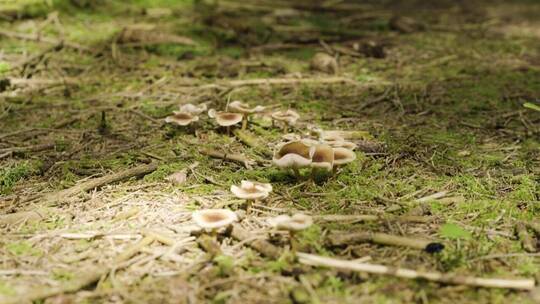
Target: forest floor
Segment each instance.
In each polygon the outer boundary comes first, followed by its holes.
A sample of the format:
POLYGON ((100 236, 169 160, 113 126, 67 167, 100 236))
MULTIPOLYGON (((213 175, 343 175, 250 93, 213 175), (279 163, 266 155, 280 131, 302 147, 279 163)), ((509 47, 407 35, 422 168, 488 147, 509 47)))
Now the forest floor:
POLYGON ((266 221, 270 217, 298 212, 313 215, 316 224, 296 235, 299 251, 395 267, 481 277, 540 279, 539 230, 540 200, 540 112, 524 107, 524 103, 540 103, 540 3, 533 1, 408 1, 407 5, 386 1, 338 2, 323 8, 314 1, 219 1, 218 7, 184 1, 98 1, 26 1, 0 2, 0 303, 422 303, 539 303, 540 291, 471 287, 301 265, 290 251, 287 233, 273 230, 266 221), (302 115, 293 132, 307 137, 312 128, 355 131, 357 160, 326 179, 298 180, 290 173, 272 165, 271 156, 285 131, 272 125, 267 114, 274 110, 291 108, 302 115), (203 245, 191 219, 191 211, 206 208, 243 208, 228 188, 244 179, 273 183, 274 191, 265 201, 257 203, 239 224, 249 237, 219 236, 219 248, 203 245), (245 133, 251 141, 224 132, 204 113, 194 127, 182 128, 163 123, 165 118, 184 103, 203 103, 221 111, 232 99, 267 107, 267 113, 253 117, 245 133), (345 235, 354 232, 380 233, 442 243, 446 247, 436 254, 408 246, 383 245, 359 240, 334 246, 330 234, 345 235), (338 59, 339 70, 329 74, 309 67, 315 53, 326 52, 338 59), (208 157, 206 151, 241 154, 249 161, 244 163, 208 157), (270 256, 252 243, 263 239, 279 251, 278 256, 270 256), (333 215, 357 215, 347 220, 333 215), (167 178, 178 172, 175 184, 167 178))

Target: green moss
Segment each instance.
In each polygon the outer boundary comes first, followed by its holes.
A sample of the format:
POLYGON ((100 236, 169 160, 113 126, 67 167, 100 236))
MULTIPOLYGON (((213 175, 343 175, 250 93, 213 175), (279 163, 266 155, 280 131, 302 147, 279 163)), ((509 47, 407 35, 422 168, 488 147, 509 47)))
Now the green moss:
POLYGON ((12 254, 14 255, 21 256, 38 256, 42 254, 41 250, 35 248, 29 243, 25 241, 19 241, 21 242, 16 242, 8 243, 5 248, 12 254))
POLYGON ((36 173, 42 162, 36 161, 24 161, 22 162, 16 163, 0 168, 0 194, 6 195, 10 193, 17 182, 31 175, 36 173))
POLYGON ((3 280, 0 280, 0 294, 6 296, 14 296, 16 295, 16 291, 13 288, 10 283, 3 280))

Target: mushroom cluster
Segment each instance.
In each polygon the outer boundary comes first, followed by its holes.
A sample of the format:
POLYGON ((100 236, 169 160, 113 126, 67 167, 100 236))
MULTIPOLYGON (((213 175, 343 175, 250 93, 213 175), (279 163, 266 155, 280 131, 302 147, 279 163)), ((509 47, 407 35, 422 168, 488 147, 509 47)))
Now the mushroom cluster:
POLYGON ((306 139, 300 139, 287 142, 279 145, 275 151, 273 157, 273 162, 277 167, 291 169, 297 178, 301 178, 300 168, 311 167, 313 177, 318 171, 329 172, 333 171, 335 173, 339 167, 349 163, 356 159, 356 155, 353 150, 357 146, 353 143, 349 143, 343 140, 333 140, 333 141, 306 139))
POLYGON ((194 105, 189 103, 180 106, 178 111, 173 111, 173 115, 167 116, 164 122, 173 124, 184 127, 196 122, 199 121, 199 116, 202 112, 206 111, 207 107, 206 104, 194 105))

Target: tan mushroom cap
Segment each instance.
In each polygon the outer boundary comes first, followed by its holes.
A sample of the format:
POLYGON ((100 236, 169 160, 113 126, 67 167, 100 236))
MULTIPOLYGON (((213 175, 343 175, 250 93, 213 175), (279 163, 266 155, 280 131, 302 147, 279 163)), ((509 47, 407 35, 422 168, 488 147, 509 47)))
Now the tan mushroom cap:
POLYGON ((337 147, 339 148, 333 148, 334 152, 334 165, 343 165, 351 162, 355 160, 356 158, 356 154, 352 151, 348 149, 341 147, 337 147))
POLYGON ((228 209, 206 209, 192 212, 192 218, 195 223, 202 228, 207 229, 216 229, 228 226, 234 222, 238 220, 236 213, 228 209))
POLYGON ((349 150, 353 150, 356 149, 357 145, 357 144, 354 143, 349 141, 342 141, 326 142, 327 141, 323 142, 334 148, 345 148, 349 150))
POLYGON ((175 111, 174 114, 165 118, 165 122, 168 123, 173 123, 182 126, 186 126, 193 122, 199 121, 199 117, 190 113, 184 112, 179 112, 175 111))
POLYGON ((191 114, 198 115, 202 113, 207 110, 207 106, 206 104, 194 105, 195 104, 187 103, 189 104, 184 104, 180 106, 180 112, 190 113, 191 114))
POLYGON ((218 124, 218 125, 226 127, 234 125, 240 123, 243 119, 243 115, 239 113, 223 112, 218 112, 211 108, 208 112, 209 117, 214 118, 218 124))
POLYGON ((324 144, 320 144, 315 147, 314 152, 312 156, 312 160, 311 167, 324 169, 328 171, 332 170, 334 162, 334 150, 331 146, 324 144))
POLYGON ((267 183, 262 183, 245 180, 243 180, 240 186, 232 185, 230 189, 233 194, 237 197, 243 199, 251 200, 262 199, 266 198, 273 189, 271 184, 267 183))
POLYGON ((272 113, 271 117, 275 120, 282 121, 283 121, 290 125, 294 125, 296 122, 300 117, 300 116, 296 111, 289 109, 285 111, 279 111, 272 113))
POLYGON ((309 166, 312 161, 311 159, 313 155, 315 148, 307 144, 302 141, 293 141, 281 145, 275 152, 273 158, 273 163, 279 167, 286 168, 297 168, 309 166))
POLYGON ((295 214, 292 216, 282 215, 269 219, 268 222, 270 225, 276 228, 291 231, 300 231, 306 229, 312 225, 313 221, 312 217, 307 215, 301 214, 295 214))
POLYGON ((233 112, 236 112, 244 114, 250 114, 257 113, 261 112, 265 110, 265 107, 263 106, 258 105, 252 108, 246 103, 244 103, 240 101, 233 101, 228 105, 228 109, 233 112))

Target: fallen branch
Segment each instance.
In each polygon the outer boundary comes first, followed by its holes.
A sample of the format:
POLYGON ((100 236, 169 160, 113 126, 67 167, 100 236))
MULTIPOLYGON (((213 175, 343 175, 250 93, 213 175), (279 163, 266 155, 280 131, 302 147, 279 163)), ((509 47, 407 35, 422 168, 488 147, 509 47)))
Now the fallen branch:
MULTIPOLYGON (((17 39, 29 41, 42 42, 55 45, 59 44, 61 41, 56 39, 40 36, 42 35, 32 35, 15 32, 11 32, 0 29, 0 36, 4 36, 4 37, 17 39)), ((64 41, 63 44, 66 47, 79 51, 87 52, 91 52, 91 49, 85 46, 78 44, 64 41)))
POLYGON ((199 86, 199 89, 209 89, 219 87, 238 87, 247 86, 270 85, 288 85, 311 84, 344 84, 361 85, 361 83, 354 80, 350 78, 340 77, 320 77, 318 78, 272 78, 256 79, 238 80, 224 81, 218 82, 214 84, 208 84, 199 86))
POLYGON ((39 287, 35 287, 22 294, 21 296, 12 298, 10 297, 0 297, 0 302, 6 304, 33 303, 57 295, 75 292, 98 281, 109 272, 109 269, 105 267, 97 267, 92 270, 86 270, 83 272, 79 272, 80 276, 72 280, 68 281, 57 287, 45 286, 39 287))
POLYGON ((403 278, 412 279, 420 279, 447 284, 462 285, 490 288, 501 288, 527 290, 533 289, 535 285, 535 279, 511 279, 483 278, 442 273, 438 272, 430 272, 418 271, 410 269, 389 267, 383 265, 362 263, 331 258, 304 253, 299 252, 297 255, 299 262, 306 265, 328 267, 344 270, 387 275, 403 278))
POLYGON ((243 165, 248 169, 252 168, 253 161, 252 161, 248 159, 242 154, 238 154, 232 153, 230 154, 221 152, 211 149, 201 149, 200 152, 201 154, 216 158, 227 160, 239 163, 243 165))
POLYGON ((24 72, 28 66, 32 65, 36 65, 49 53, 61 51, 64 46, 64 45, 63 41, 59 41, 59 42, 34 55, 29 57, 22 62, 21 62, 10 67, 10 70, 15 70, 13 69, 22 68, 24 72))
POLYGON ((19 212, 8 214, 0 215, 0 225, 11 225, 19 223, 24 221, 28 223, 38 222, 44 220, 51 218, 51 215, 61 211, 54 208, 49 208, 43 207, 28 211, 19 212))
POLYGON ((254 235, 237 224, 234 224, 230 235, 235 239, 239 241, 245 241, 247 244, 249 246, 263 255, 270 258, 277 259, 281 254, 279 248, 268 242, 260 239, 256 239, 254 235))
POLYGON ((392 221, 401 222, 424 223, 429 223, 433 222, 434 218, 433 217, 423 216, 406 215, 398 216, 374 215, 322 215, 318 216, 314 216, 315 220, 327 222, 347 222, 351 223, 371 221, 392 221))
POLYGON ((423 239, 399 236, 382 233, 361 232, 353 233, 349 233, 337 231, 334 231, 328 235, 327 240, 328 243, 333 246, 340 246, 356 244, 356 243, 371 242, 376 244, 394 246, 406 247, 416 249, 425 250, 432 241, 423 239))
POLYGON ((37 152, 46 150, 51 149, 55 147, 55 143, 49 143, 45 144, 42 144, 24 147, 14 147, 12 148, 0 149, 0 159, 6 158, 17 154, 22 154, 30 152, 37 152))
POLYGON ((139 166, 98 178, 91 179, 67 189, 45 195, 43 200, 46 205, 59 205, 74 197, 91 190, 102 187, 109 184, 119 182, 134 177, 148 174, 156 170, 159 165, 156 163, 152 163, 139 166))

